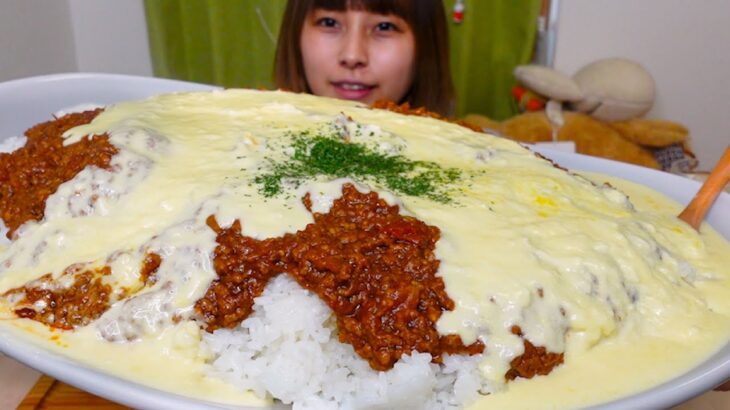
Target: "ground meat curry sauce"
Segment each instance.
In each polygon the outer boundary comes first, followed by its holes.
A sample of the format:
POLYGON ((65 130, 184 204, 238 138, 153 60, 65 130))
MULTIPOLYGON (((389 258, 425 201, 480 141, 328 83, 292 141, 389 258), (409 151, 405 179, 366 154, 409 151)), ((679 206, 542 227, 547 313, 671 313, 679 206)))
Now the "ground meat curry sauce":
POLYGON ((465 347, 458 335, 440 336, 434 326, 443 310, 453 310, 454 303, 445 292, 443 281, 436 276, 439 262, 432 254, 440 231, 416 219, 399 215, 397 206, 389 206, 374 193, 361 194, 353 185, 345 184, 341 197, 335 200, 328 214, 314 214, 315 222, 297 233, 260 241, 241 235, 240 221, 236 221, 230 229, 222 230, 212 218, 209 223, 218 234, 215 258, 216 270, 220 276, 196 305, 196 309, 204 315, 208 330, 236 325, 250 313, 254 298, 261 293, 266 282, 275 275, 284 272, 291 275, 304 287, 319 295, 336 314, 340 341, 352 344, 356 352, 378 370, 388 370, 404 354, 410 354, 413 350, 431 353, 434 361, 440 362, 442 353, 481 353, 484 346, 480 341, 465 347))
POLYGON ((436 119, 407 117, 350 103, 288 93, 229 90, 224 92, 175 94, 107 107, 103 113, 76 114, 32 128, 27 146, 13 154, 0 154, 0 212, 13 240, 0 248, 0 305, 4 328, 33 328, 32 334, 43 335, 44 324, 69 331, 53 333, 52 345, 78 360, 94 365, 97 357, 112 372, 166 389, 216 401, 238 396, 220 383, 200 377, 206 361, 199 355, 200 331, 234 326, 251 313, 252 301, 273 275, 286 274, 317 295, 333 310, 339 337, 377 369, 388 369, 403 353, 429 351, 436 362, 443 353, 479 354, 481 376, 492 393, 477 405, 530 408, 549 402, 559 407, 579 407, 659 383, 698 362, 726 341, 730 310, 727 267, 730 261, 727 242, 708 229, 699 234, 676 219, 672 203, 638 189, 629 199, 619 191, 567 173, 512 142, 480 134, 436 119), (660 376, 649 379, 626 368, 653 368, 660 376), (680 360, 664 361, 658 351, 680 360))
MULTIPOLYGON (((26 132, 26 144, 12 153, 0 153, 0 214, 8 229, 8 237, 12 237, 16 229, 29 220, 40 221, 43 217, 47 198, 54 193, 61 184, 70 180, 86 167, 91 166, 108 169, 112 156, 118 152, 109 142, 107 134, 87 137, 65 147, 63 143, 63 133, 76 126, 89 123, 103 110, 97 110, 68 114, 56 119, 36 125, 26 132)), ((47 274, 27 285, 7 291, 4 295, 15 300, 15 313, 20 317, 36 320, 54 328, 67 330, 86 325, 97 318, 109 308, 112 294, 111 286, 102 282, 102 277, 110 274, 110 268, 106 266, 90 270, 83 270, 83 263, 67 267, 62 274, 62 280, 70 279, 71 283, 64 286, 47 274)), ((150 254, 141 271, 144 283, 160 264, 159 255, 150 254)), ((130 293, 125 291, 114 300, 126 297, 130 293)))
POLYGON ((26 132, 27 141, 25 146, 10 154, 0 152, 0 215, 5 224, 9 228, 8 237, 21 225, 29 220, 42 220, 46 199, 54 192, 60 184, 69 180, 86 167, 91 165, 107 169, 111 158, 117 151, 108 141, 108 137, 104 135, 85 138, 74 144, 63 146, 62 134, 75 126, 88 123, 97 116, 100 110, 65 115, 61 118, 36 125, 26 132))

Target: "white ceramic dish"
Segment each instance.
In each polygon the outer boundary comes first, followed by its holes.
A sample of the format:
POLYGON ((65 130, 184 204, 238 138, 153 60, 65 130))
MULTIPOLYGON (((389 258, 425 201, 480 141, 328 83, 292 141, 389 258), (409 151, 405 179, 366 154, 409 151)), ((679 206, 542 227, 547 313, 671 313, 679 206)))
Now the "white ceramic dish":
MULTIPOLYGON (((0 138, 22 134, 30 126, 49 119, 49 115, 61 109, 84 103, 107 104, 125 100, 138 99, 165 92, 215 89, 211 86, 163 79, 103 74, 61 74, 9 81, 0 84, 0 138)), ((22 340, 0 329, 0 351, 53 377, 92 393, 135 408, 146 409, 209 409, 226 407, 194 400, 142 386, 76 363, 64 357, 26 343, 22 340)), ((717 353, 685 374, 656 387, 628 397, 594 407, 603 410, 669 408, 711 389, 730 377, 730 341, 717 353)), ((542 147, 534 149, 567 168, 609 174, 649 186, 682 203, 687 203, 700 186, 698 182, 677 176, 623 163, 556 151, 542 147)), ((730 195, 722 193, 708 216, 708 223, 730 240, 730 195)))

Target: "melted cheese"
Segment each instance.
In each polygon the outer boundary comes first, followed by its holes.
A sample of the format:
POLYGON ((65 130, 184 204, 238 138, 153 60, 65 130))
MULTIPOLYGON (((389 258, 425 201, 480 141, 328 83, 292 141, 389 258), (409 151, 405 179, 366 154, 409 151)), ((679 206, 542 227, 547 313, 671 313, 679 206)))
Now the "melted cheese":
POLYGON ((679 206, 647 189, 622 182, 613 183, 628 190, 632 201, 615 189, 599 186, 552 166, 517 144, 429 118, 406 117, 345 102, 279 92, 232 90, 203 93, 173 94, 112 106, 90 123, 67 132, 67 144, 89 134, 109 133, 111 143, 120 149, 111 171, 87 169, 65 184, 48 201, 44 221, 23 225, 19 238, 0 253, 0 293, 50 272, 57 277, 67 267, 80 261, 91 266, 111 265, 113 274, 107 280, 117 286, 133 286, 146 251, 162 255, 157 284, 135 298, 117 303, 94 324, 74 332, 50 332, 25 320, 7 320, 1 325, 29 329, 47 346, 89 364, 155 387, 209 400, 252 403, 252 396, 204 376, 205 361, 197 328, 187 320, 173 326, 172 316, 187 318, 215 276, 210 257, 216 237, 204 222, 212 213, 223 227, 240 218, 244 234, 261 239, 296 231, 313 220, 299 199, 309 191, 315 211, 327 211, 344 181, 315 180, 290 189, 289 194, 264 199, 253 180, 268 158, 285 159, 289 153, 279 145, 288 134, 336 128, 355 141, 375 141, 379 150, 462 169, 468 176, 458 188, 458 203, 440 203, 427 199, 393 194, 376 185, 368 186, 406 213, 442 229, 436 251, 447 292, 458 306, 437 322, 440 333, 459 333, 467 344, 479 338, 487 345, 480 369, 492 393, 474 406, 478 408, 534 408, 544 402, 568 408, 608 400, 665 381, 715 351, 727 340, 730 321, 730 245, 709 228, 700 235, 675 218, 679 206), (506 384, 503 379, 511 360, 523 353, 523 341, 509 330, 512 325, 520 326, 527 340, 556 352, 565 352, 565 364, 548 376, 506 384), (653 367, 654 379, 630 370, 635 366, 653 367), (682 358, 668 363, 667 356, 682 358))
MULTIPOLYGON (((700 235, 676 218, 682 208, 678 203, 646 187, 614 177, 590 173, 584 175, 599 184, 608 182, 628 195, 636 209, 635 218, 651 225, 657 239, 669 249, 679 249, 696 268, 695 273, 703 276, 690 279, 693 289, 677 290, 675 286, 661 286, 655 289, 647 288, 642 297, 647 300, 639 304, 641 316, 634 318, 614 335, 588 348, 569 344, 564 364, 556 369, 547 377, 539 377, 529 380, 516 380, 508 385, 509 394, 496 394, 484 397, 471 408, 476 409, 498 408, 502 409, 579 408, 625 396, 665 382, 709 357, 725 344, 730 337, 728 268, 730 264, 730 254, 727 241, 705 224, 700 235), (694 293, 695 299, 688 295, 694 293)), ((578 333, 570 331, 568 341, 575 338, 582 341, 578 333)), ((642 287, 651 286, 654 282, 648 281, 642 287)))

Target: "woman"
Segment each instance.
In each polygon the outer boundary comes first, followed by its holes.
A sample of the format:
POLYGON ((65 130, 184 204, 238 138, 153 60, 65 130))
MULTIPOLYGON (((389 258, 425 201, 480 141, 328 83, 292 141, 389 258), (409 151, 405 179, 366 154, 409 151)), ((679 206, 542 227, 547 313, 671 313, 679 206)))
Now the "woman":
POLYGON ((454 94, 449 65, 448 35, 444 7, 441 0, 289 0, 283 19, 276 52, 275 78, 278 88, 318 95, 359 101, 370 104, 382 100, 404 103, 408 102, 413 107, 423 107, 443 115, 449 115, 453 108, 454 94))

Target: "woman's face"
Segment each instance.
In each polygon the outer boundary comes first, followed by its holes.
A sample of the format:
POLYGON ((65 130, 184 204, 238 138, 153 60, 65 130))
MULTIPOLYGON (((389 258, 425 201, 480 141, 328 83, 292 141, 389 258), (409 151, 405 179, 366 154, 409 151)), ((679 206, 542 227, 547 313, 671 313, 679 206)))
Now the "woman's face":
POLYGON ((415 41, 413 33, 406 21, 395 15, 384 15, 358 10, 349 10, 341 12, 315 9, 305 19, 301 35, 301 48, 306 79, 312 93, 316 95, 359 101, 370 104, 378 100, 402 101, 411 86, 413 78, 415 55, 415 41))

